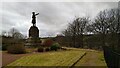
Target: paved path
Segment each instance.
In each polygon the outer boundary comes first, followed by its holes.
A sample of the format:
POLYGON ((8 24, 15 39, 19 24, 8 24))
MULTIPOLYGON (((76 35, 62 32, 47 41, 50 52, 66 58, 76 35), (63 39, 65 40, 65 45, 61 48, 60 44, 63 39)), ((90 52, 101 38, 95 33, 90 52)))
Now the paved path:
POLYGON ((102 52, 94 51, 87 51, 85 56, 79 61, 77 61, 79 62, 74 65, 77 66, 104 66, 105 68, 106 64, 103 56, 103 53, 102 52))

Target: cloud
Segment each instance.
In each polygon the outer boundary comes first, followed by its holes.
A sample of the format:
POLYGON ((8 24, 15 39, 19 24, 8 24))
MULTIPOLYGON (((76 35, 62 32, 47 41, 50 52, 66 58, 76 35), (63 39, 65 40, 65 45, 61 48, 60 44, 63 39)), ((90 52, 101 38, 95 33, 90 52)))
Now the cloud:
POLYGON ((41 37, 48 36, 54 36, 58 33, 59 33, 67 27, 67 24, 71 22, 75 17, 76 16, 82 17, 83 16, 91 16, 89 17, 94 18, 99 12, 100 11, 106 9, 114 8, 118 6, 117 3, 118 2, 3 2, 2 5, 2 12, 0 12, 0 14, 2 17, 2 30, 6 30, 7 31, 11 28, 13 27, 17 29, 22 33, 25 35, 28 35, 28 31, 31 25, 32 25, 31 20, 32 12, 34 11, 40 14, 37 17, 37 26, 40 30, 40 35, 41 37))
POLYGON ((120 0, 3 0, 3 2, 118 2, 120 0))

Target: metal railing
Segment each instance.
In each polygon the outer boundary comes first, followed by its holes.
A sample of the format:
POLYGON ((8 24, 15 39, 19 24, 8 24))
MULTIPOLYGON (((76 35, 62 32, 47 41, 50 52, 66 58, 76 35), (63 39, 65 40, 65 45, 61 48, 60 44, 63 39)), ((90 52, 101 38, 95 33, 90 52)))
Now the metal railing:
POLYGON ((120 68, 120 54, 116 52, 110 48, 106 46, 103 46, 104 53, 104 57, 107 65, 108 67, 109 68, 120 68))

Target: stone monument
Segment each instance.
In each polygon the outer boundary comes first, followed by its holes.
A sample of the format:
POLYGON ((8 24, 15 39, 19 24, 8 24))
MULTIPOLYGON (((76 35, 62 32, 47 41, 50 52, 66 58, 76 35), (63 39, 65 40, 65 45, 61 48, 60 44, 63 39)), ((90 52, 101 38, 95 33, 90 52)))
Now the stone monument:
POLYGON ((41 41, 39 38, 39 30, 37 26, 36 25, 36 16, 40 13, 35 14, 35 12, 32 12, 32 24, 34 24, 30 27, 29 32, 29 38, 27 39, 26 46, 32 47, 30 46, 36 47, 40 45, 41 41))

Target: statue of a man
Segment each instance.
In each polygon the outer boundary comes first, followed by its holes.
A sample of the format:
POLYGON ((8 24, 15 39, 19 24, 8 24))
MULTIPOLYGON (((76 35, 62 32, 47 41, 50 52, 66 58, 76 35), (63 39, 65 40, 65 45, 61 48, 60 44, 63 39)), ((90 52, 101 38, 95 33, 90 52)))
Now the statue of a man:
POLYGON ((35 14, 35 12, 32 12, 33 16, 32 14, 32 23, 34 27, 36 23, 36 15, 40 14, 39 13, 35 14))

